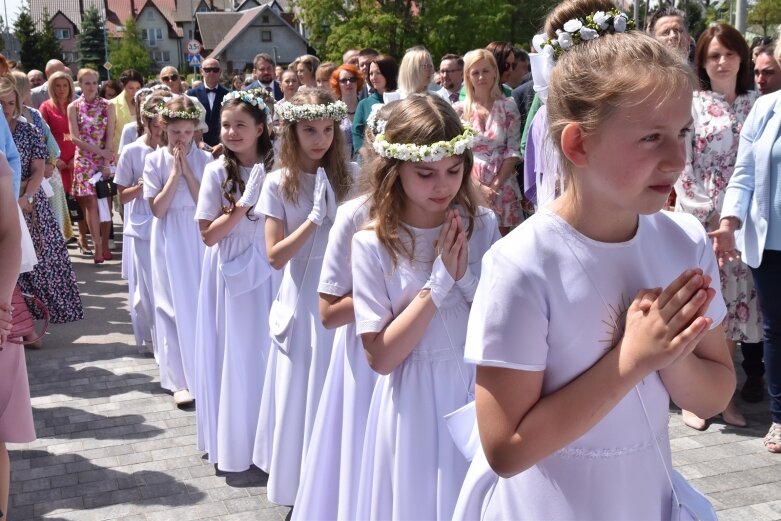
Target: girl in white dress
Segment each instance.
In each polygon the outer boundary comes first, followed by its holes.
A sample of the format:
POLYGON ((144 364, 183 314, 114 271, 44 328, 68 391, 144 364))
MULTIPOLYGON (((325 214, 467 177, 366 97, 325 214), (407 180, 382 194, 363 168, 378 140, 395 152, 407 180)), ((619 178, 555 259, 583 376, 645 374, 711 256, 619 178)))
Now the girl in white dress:
POLYGON ((195 217, 198 221, 203 241, 207 247, 202 270, 196 328, 196 365, 197 441, 199 449, 207 451, 209 463, 216 463, 219 470, 229 472, 243 472, 251 465, 263 383, 270 341, 266 318, 276 289, 266 254, 262 220, 250 213, 259 198, 266 169, 271 167, 273 155, 266 119, 266 107, 262 98, 249 91, 238 91, 224 96, 221 111, 221 141, 224 147, 224 156, 206 167, 201 185, 195 217))
POLYGON ((344 200, 352 186, 352 170, 346 159, 338 124, 346 115, 346 106, 324 90, 304 89, 295 95, 289 103, 277 106, 276 115, 283 120, 278 164, 281 168, 268 174, 262 189, 257 211, 265 217, 265 235, 268 259, 273 268, 285 271, 280 289, 269 313, 272 346, 261 405, 254 462, 269 474, 268 499, 276 504, 293 505, 298 488, 302 461, 308 444, 333 345, 333 332, 326 329, 320 321, 317 289, 319 276, 329 231, 334 219, 338 202, 344 200))
POLYGON ((143 178, 143 191, 155 217, 151 234, 153 288, 155 305, 155 332, 162 387, 173 392, 176 405, 191 404, 193 399, 189 391, 194 383, 194 362, 196 307, 204 247, 194 218, 200 183, 205 167, 213 159, 209 153, 200 150, 193 144, 193 134, 197 125, 200 111, 187 96, 172 98, 160 110, 166 145, 149 154, 145 160, 143 178))
MULTIPOLYGON (((731 397, 735 379, 722 327, 726 309, 719 293, 716 257, 700 224, 691 216, 660 211, 685 164, 685 142, 690 128, 693 79, 688 64, 673 50, 640 32, 623 32, 626 20, 618 13, 596 13, 576 21, 601 35, 561 53, 551 77, 547 104, 550 131, 570 177, 564 194, 497 243, 483 258, 483 272, 475 298, 466 341, 466 360, 476 363, 476 410, 483 452, 476 455, 461 493, 454 519, 519 519, 670 520, 674 507, 668 472, 672 472, 668 434, 669 400, 704 417, 723 410, 731 397)), ((564 25, 578 31, 577 22, 564 25)))
POLYGON ((444 416, 466 405, 471 399, 474 371, 462 361, 467 320, 484 252, 500 237, 495 214, 476 205, 471 191, 472 143, 476 133, 463 126, 451 105, 440 97, 413 94, 400 101, 389 116, 383 133, 377 136, 373 146, 379 157, 367 167, 373 181, 369 225, 354 235, 352 245, 353 296, 356 324, 370 367, 381 375, 374 389, 367 422, 355 519, 411 519, 450 520, 468 463, 449 434, 444 416))
MULTIPOLYGON (((369 407, 377 375, 368 365, 360 339, 356 336, 352 294, 353 281, 350 266, 352 236, 366 224, 369 208, 368 193, 340 205, 326 248, 318 289, 320 300, 320 314, 326 329, 336 328, 333 351, 314 425, 310 446, 303 464, 301 480, 292 519, 305 521, 344 519, 354 519, 364 437, 369 407)), ((367 120, 366 139, 360 151, 364 163, 376 156, 371 146, 379 125, 383 125, 395 103, 385 104, 367 120)), ((367 192, 371 180, 361 177, 360 189, 367 192)))
POLYGON ((161 141, 161 128, 158 118, 159 107, 164 101, 162 96, 152 95, 138 101, 139 111, 137 124, 143 128, 143 135, 135 141, 123 147, 117 165, 115 180, 118 186, 120 202, 124 207, 123 252, 123 270, 128 281, 130 314, 138 351, 153 353, 157 357, 154 339, 154 302, 152 286, 151 257, 150 241, 153 218, 152 210, 147 200, 143 196, 143 172, 145 159, 147 155, 157 149, 161 141))

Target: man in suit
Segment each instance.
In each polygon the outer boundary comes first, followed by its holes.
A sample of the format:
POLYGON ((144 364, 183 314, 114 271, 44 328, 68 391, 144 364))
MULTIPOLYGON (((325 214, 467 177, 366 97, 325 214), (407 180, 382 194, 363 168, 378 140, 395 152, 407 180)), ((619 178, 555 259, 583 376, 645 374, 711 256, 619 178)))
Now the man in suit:
POLYGON ((264 52, 256 55, 253 61, 254 65, 253 74, 255 81, 242 90, 262 88, 269 92, 272 92, 276 101, 283 99, 284 95, 279 83, 275 78, 275 65, 272 57, 264 52))
POLYGON ((216 59, 207 58, 203 63, 201 68, 203 76, 203 85, 189 90, 187 95, 196 97, 206 110, 206 123, 209 129, 203 136, 204 142, 213 147, 220 143, 220 117, 221 103, 224 97, 229 91, 219 83, 221 69, 220 64, 216 59))

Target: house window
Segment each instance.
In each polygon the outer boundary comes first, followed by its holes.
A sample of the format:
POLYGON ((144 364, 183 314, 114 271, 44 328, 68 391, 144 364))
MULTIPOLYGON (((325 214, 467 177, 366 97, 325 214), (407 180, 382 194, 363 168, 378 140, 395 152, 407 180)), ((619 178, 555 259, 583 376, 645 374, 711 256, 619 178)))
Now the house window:
POLYGON ((58 28, 54 29, 55 38, 58 40, 66 40, 71 38, 71 32, 69 28, 58 28))
POLYGON ((141 30, 141 39, 146 40, 149 45, 155 45, 158 41, 162 40, 162 29, 158 27, 159 28, 146 28, 141 30))
POLYGON ((272 35, 271 31, 263 30, 261 32, 261 41, 266 42, 271 42, 272 40, 272 35))
POLYGON ((270 23, 270 19, 268 15, 262 15, 262 17, 261 19, 263 24, 268 24, 270 23))
POLYGON ((170 63, 170 51, 155 51, 151 53, 154 61, 158 63, 170 63))
POLYGON ((79 57, 77 52, 63 52, 62 55, 62 61, 67 64, 70 63, 74 63, 79 61, 79 57))
POLYGON ((154 10, 152 9, 148 9, 145 14, 146 19, 151 20, 153 20, 155 16, 154 14, 154 10))

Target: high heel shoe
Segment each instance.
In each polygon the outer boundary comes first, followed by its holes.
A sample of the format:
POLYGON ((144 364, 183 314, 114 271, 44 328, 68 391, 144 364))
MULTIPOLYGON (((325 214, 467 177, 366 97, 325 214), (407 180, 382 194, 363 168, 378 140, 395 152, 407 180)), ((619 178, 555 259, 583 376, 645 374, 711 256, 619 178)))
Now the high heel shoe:
POLYGON ((104 260, 109 261, 113 259, 113 256, 110 250, 104 250, 103 256, 102 256, 104 260))
POLYGON ((93 259, 94 264, 102 264, 104 261, 104 257, 95 255, 93 259))
POLYGON ((90 256, 94 255, 94 251, 90 250, 88 246, 85 246, 79 243, 78 248, 81 254, 86 256, 90 256))

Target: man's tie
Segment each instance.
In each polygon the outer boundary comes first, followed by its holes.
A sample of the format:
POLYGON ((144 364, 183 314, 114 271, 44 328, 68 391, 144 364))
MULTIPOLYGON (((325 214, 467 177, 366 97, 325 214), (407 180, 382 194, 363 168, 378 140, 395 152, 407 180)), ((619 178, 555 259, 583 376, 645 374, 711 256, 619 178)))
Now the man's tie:
POLYGON ((455 103, 457 102, 459 97, 457 93, 450 93, 449 98, 451 103, 455 103))

